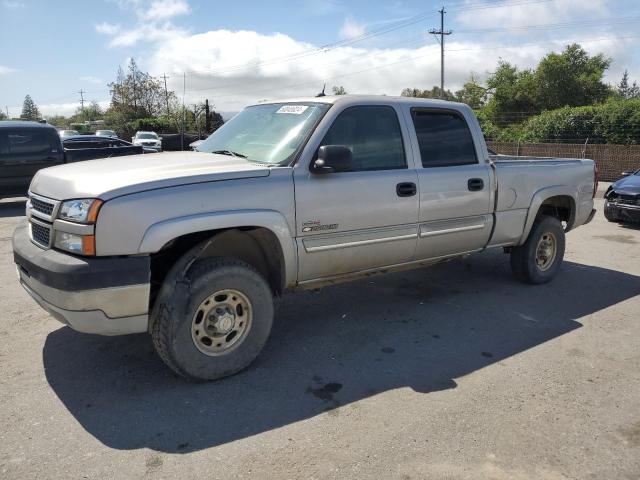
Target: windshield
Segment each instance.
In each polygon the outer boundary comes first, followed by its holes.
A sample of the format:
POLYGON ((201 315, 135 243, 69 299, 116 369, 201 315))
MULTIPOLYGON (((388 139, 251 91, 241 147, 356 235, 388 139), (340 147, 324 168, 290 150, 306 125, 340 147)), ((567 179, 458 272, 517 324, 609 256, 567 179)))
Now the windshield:
POLYGON ((110 130, 100 130, 96 132, 97 137, 98 136, 108 136, 113 135, 116 133, 110 130))
POLYGON ((143 139, 156 139, 158 138, 156 134, 152 133, 138 133, 136 136, 136 138, 143 139))
POLYGON ((279 104, 253 105, 245 109, 222 126, 198 146, 196 150, 202 152, 228 152, 228 154, 247 158, 248 160, 272 164, 287 164, 309 134, 331 105, 323 104, 279 104))

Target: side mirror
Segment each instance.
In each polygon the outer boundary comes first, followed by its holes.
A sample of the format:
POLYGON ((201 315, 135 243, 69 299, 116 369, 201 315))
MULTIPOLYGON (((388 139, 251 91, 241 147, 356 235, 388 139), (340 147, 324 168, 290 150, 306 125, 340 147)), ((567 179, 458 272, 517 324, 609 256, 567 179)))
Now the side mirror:
POLYGON ((352 153, 350 149, 343 145, 326 145, 319 148, 317 158, 313 164, 311 169, 313 173, 320 174, 339 172, 346 172, 352 170, 352 153))
POLYGON ((158 140, 161 141, 164 139, 162 137, 158 137, 158 140))

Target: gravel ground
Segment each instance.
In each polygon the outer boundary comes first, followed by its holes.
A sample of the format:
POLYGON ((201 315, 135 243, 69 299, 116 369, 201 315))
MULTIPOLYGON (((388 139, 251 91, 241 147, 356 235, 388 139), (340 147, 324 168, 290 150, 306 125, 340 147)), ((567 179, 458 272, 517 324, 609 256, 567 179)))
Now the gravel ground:
POLYGON ((18 285, 11 254, 11 233, 22 218, 24 202, 0 203, 0 306, 0 479, 222 478, 575 479, 640 479, 640 230, 607 223, 602 216, 602 200, 597 200, 598 215, 591 224, 568 234, 564 268, 552 284, 532 287, 516 283, 510 275, 508 257, 500 252, 489 252, 427 269, 384 276, 285 297, 278 304, 275 325, 269 344, 252 368, 232 378, 209 384, 189 384, 169 372, 155 355, 147 335, 108 338, 77 333, 49 318, 18 285))

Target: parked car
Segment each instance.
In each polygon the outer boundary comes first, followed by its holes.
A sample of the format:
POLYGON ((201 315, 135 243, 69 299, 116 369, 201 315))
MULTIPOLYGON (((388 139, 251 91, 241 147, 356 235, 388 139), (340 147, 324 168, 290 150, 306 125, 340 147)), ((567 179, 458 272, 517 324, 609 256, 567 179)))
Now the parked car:
POLYGON ((72 162, 129 155, 145 153, 143 147, 134 145, 123 140, 115 138, 102 136, 77 136, 63 140, 63 145, 67 161, 72 162))
POLYGON ((79 131, 73 130, 59 130, 58 134, 61 139, 69 138, 71 137, 80 135, 79 131))
POLYGON ((214 133, 193 152, 169 152, 161 156, 134 156, 106 162, 86 162, 38 172, 31 185, 26 222, 14 232, 13 248, 22 286, 51 314, 78 331, 109 335, 149 332, 159 356, 178 374, 194 379, 218 379, 247 367, 263 348, 269 336, 274 315, 273 296, 288 290, 319 287, 374 274, 423 266, 497 247, 510 254, 513 276, 526 283, 538 284, 552 281, 562 265, 566 232, 591 221, 598 176, 593 161, 489 156, 479 123, 468 105, 419 98, 375 96, 328 96, 283 102, 263 103, 246 108, 214 133))
POLYGON ((607 190, 604 195, 605 201, 604 215, 608 221, 621 223, 630 222, 640 222, 640 170, 633 172, 623 172, 623 177, 612 184, 607 190))
POLYGON ((43 168, 64 163, 64 152, 58 132, 53 126, 36 122, 18 121, 0 121, 0 197, 6 197, 26 194, 30 182, 37 171, 43 168))
POLYGON ((0 197, 23 195, 27 194, 29 184, 37 171, 43 168, 84 160, 143 153, 143 148, 118 139, 92 136, 83 136, 69 137, 62 140, 53 126, 36 122, 16 121, 1 121, 0 126, 0 197))
POLYGON ((162 138, 158 136, 155 132, 137 131, 132 140, 133 145, 139 145, 148 149, 152 149, 158 151, 162 151, 162 138))
POLYGON ((118 138, 118 137, 115 131, 111 130, 97 130, 95 133, 96 136, 103 137, 118 138))

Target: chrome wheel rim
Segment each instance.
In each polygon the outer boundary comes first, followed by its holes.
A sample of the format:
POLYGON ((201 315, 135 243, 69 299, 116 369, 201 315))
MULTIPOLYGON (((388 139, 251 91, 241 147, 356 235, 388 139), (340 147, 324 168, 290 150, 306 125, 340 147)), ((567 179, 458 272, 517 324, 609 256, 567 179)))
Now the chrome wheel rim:
POLYGON ((215 356, 227 354, 236 349, 246 337, 251 327, 252 321, 252 305, 248 298, 239 291, 231 289, 224 289, 216 292, 205 299, 196 310, 192 320, 191 332, 193 341, 198 350, 206 355, 215 356))
POLYGON ((548 270, 554 263, 557 253, 557 241, 555 236, 553 233, 547 232, 542 235, 538 243, 536 250, 536 266, 542 271, 548 270))

